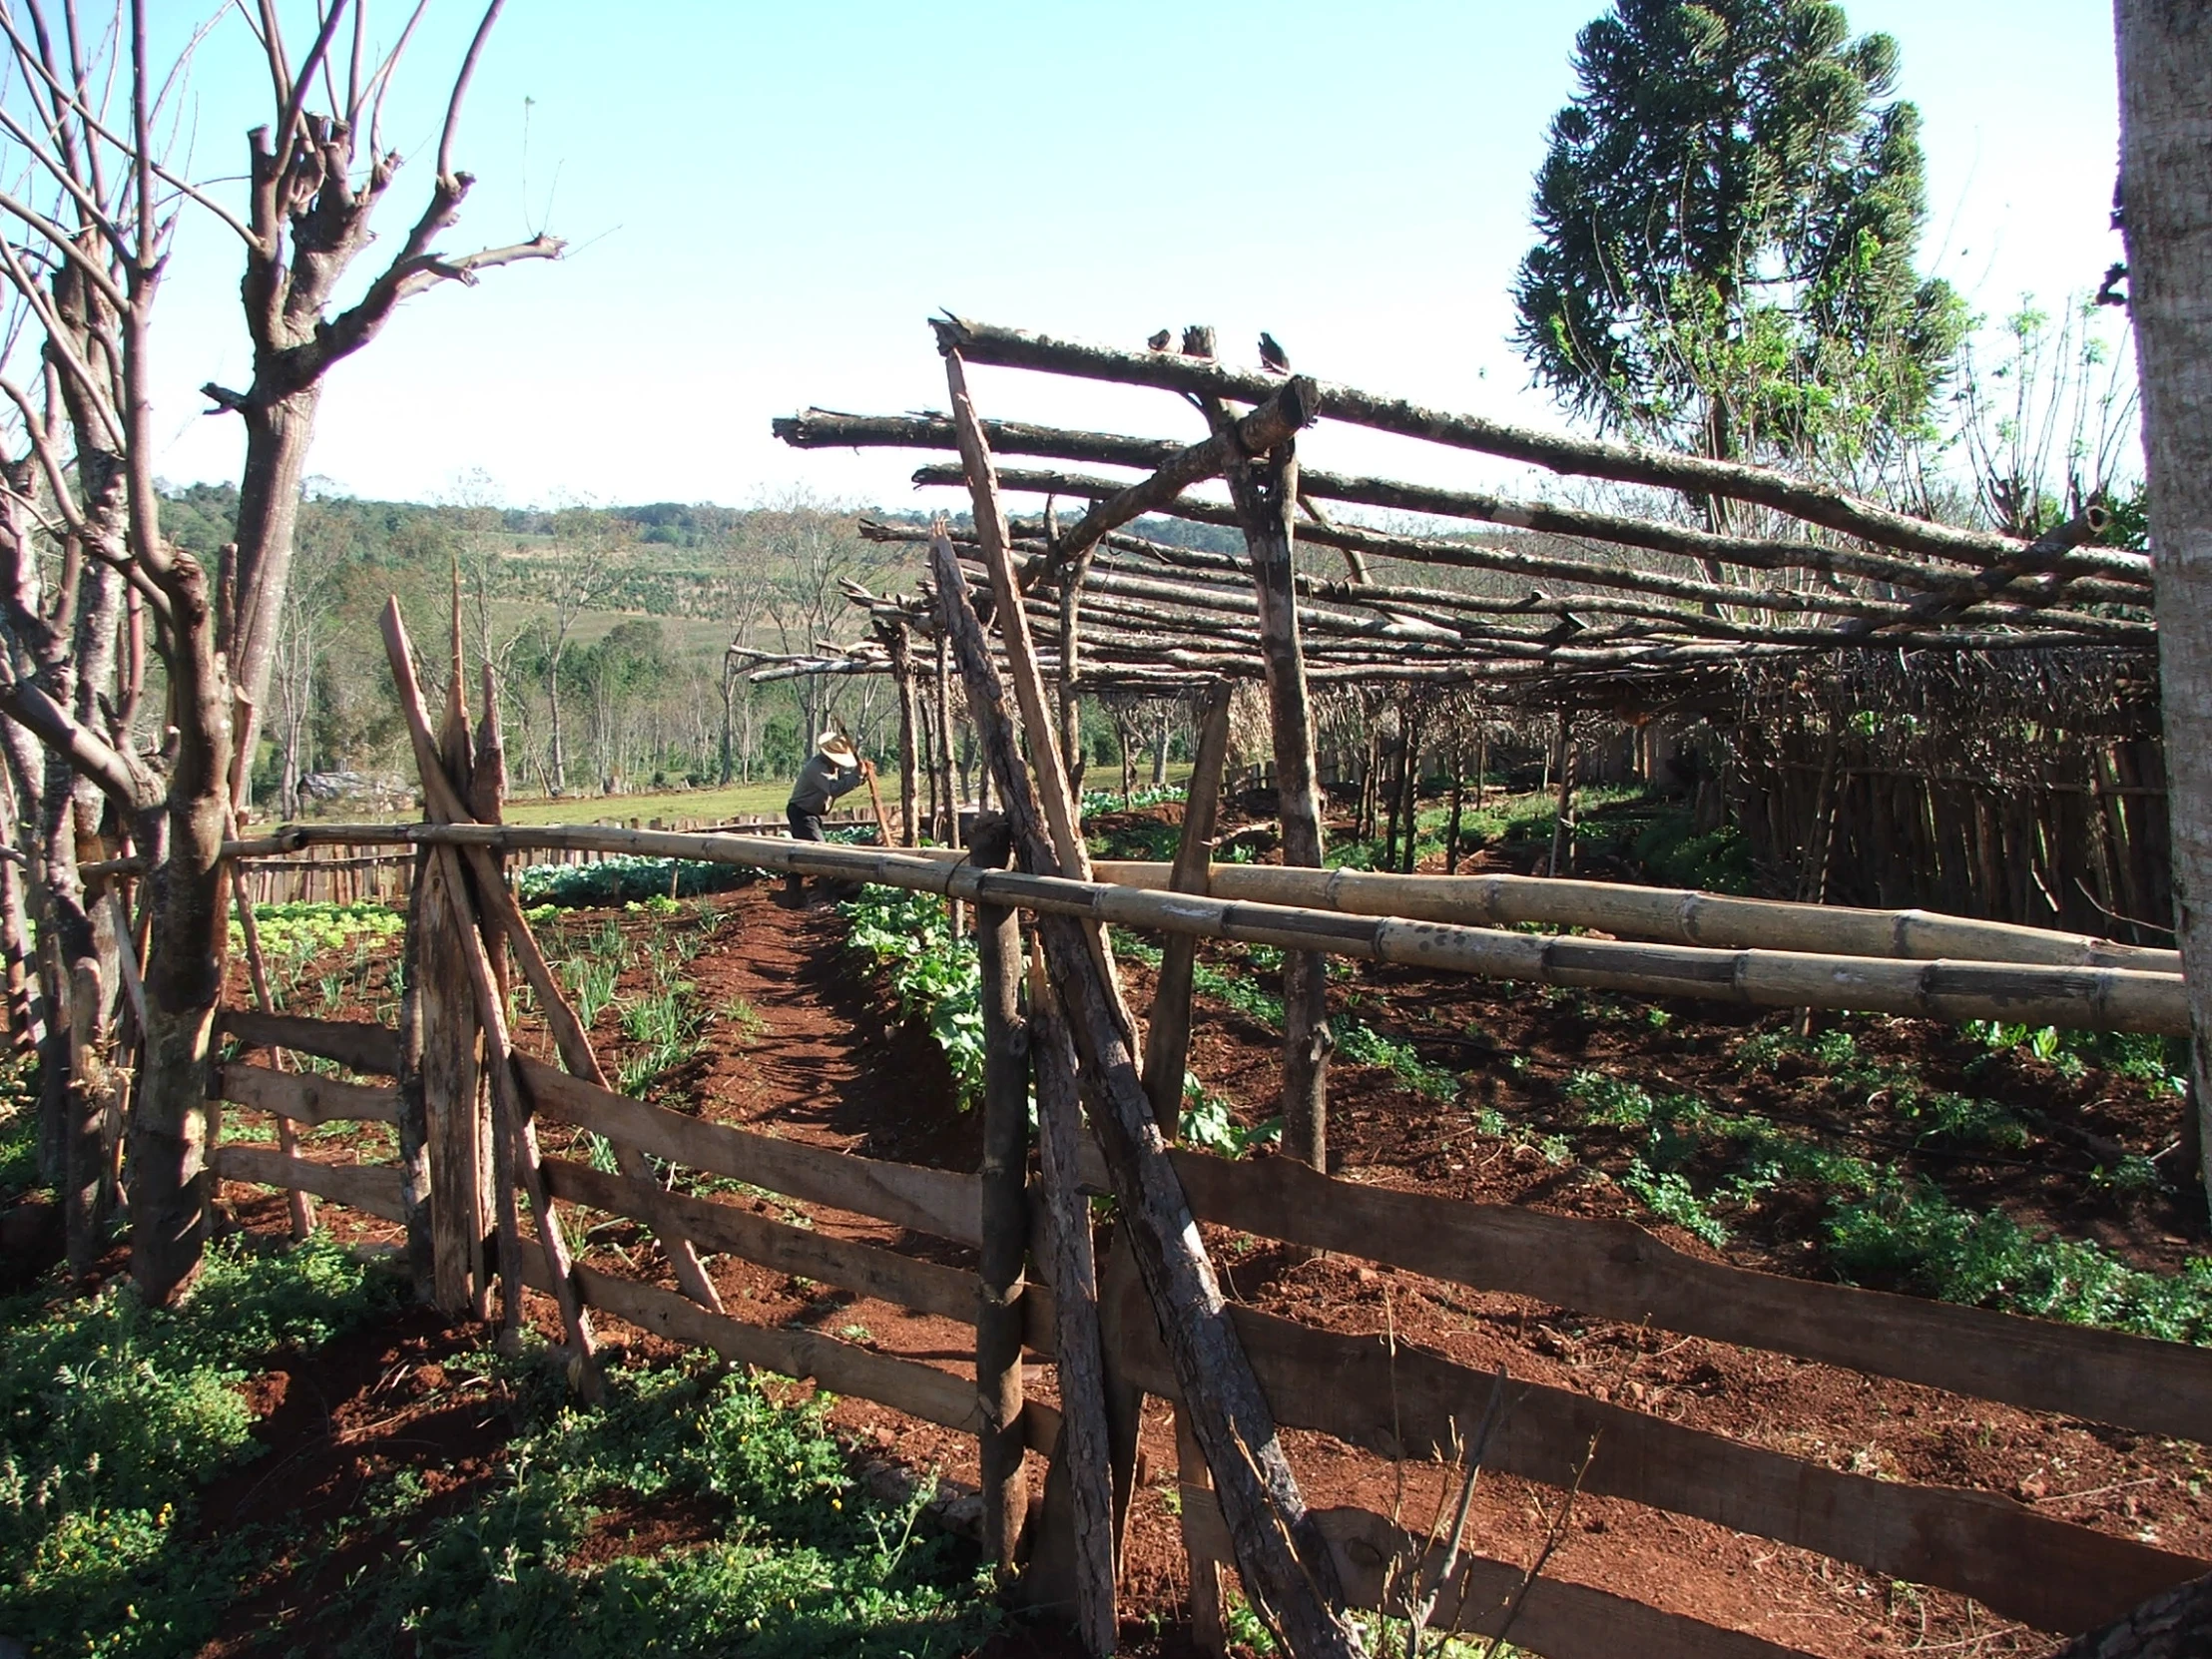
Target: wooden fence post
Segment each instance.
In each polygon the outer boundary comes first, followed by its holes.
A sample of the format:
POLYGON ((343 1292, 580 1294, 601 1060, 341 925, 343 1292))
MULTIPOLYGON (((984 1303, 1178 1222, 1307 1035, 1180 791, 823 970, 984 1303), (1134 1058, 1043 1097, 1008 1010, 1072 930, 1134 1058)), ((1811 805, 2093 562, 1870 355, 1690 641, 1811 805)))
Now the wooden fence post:
MULTIPOLYGON (((1192 985, 1198 940, 1194 935, 1170 934, 1164 944, 1149 1021, 1144 1060, 1144 1088, 1164 1138, 1174 1141, 1179 1125, 1190 1034, 1192 985)), ((1208 890, 1210 861, 1229 740, 1233 690, 1225 681, 1210 688, 1198 700, 1199 739, 1170 885, 1174 891, 1204 893, 1208 890)))
POLYGON ((412 859, 401 953, 402 985, 398 1019, 398 1068, 395 1079, 400 1102, 396 1127, 401 1175, 400 1206, 406 1231, 409 1266, 419 1300, 435 1301, 435 1246, 432 1231, 432 1182, 429 1154, 429 1123, 424 1062, 423 1009, 423 906, 425 895, 424 866, 434 853, 425 847, 412 859))
MULTIPOLYGON (((1313 719, 1297 613, 1293 551, 1299 472, 1294 438, 1286 435, 1264 456, 1249 455, 1236 441, 1225 475, 1246 538, 1257 602, 1259 632, 1269 694, 1275 780, 1286 864, 1319 867, 1324 849, 1313 719)), ((1327 1060, 1334 1043, 1327 1020, 1328 958, 1316 952, 1289 951, 1284 962, 1285 1037, 1283 1153, 1325 1170, 1327 1147, 1327 1060)), ((1320 412, 1318 387, 1301 377, 1286 381, 1281 397, 1294 403, 1286 419, 1295 432, 1320 412)), ((1207 401, 1207 414, 1217 433, 1235 435, 1239 427, 1217 397, 1207 401)), ((1213 356, 1212 329, 1192 329, 1184 339, 1185 354, 1213 356)))
MULTIPOLYGON (((982 1426, 979 1434, 985 1558, 1003 1575, 1012 1571, 1029 1498, 1023 1469, 1022 1377, 1024 1267, 1028 1244, 1029 1033, 1019 1005, 1022 958, 1018 913, 1005 906, 981 905, 976 916, 984 1031, 983 1147, 980 1168, 981 1233, 975 1366, 982 1426)), ((970 856, 976 862, 1003 868, 1010 848, 1002 828, 986 840, 980 836, 970 856)))
MULTIPOLYGON (((1174 933, 1165 942, 1148 1024, 1144 1064, 1144 1087, 1163 1137, 1172 1142, 1178 1132, 1188 1057, 1197 937, 1174 933)), ((1204 893, 1208 888, 1210 861, 1229 740, 1233 687, 1220 682, 1201 695, 1198 704, 1198 744, 1170 885, 1173 890, 1204 893)), ((1202 1652, 1215 1657, 1226 1654, 1228 1637, 1223 1611, 1220 1562, 1205 1545, 1186 1496, 1182 1533, 1189 1563, 1194 1636, 1202 1652)), ((1174 1410, 1181 1483, 1202 1488, 1211 1502, 1212 1488, 1186 1406, 1178 1401, 1174 1410)))

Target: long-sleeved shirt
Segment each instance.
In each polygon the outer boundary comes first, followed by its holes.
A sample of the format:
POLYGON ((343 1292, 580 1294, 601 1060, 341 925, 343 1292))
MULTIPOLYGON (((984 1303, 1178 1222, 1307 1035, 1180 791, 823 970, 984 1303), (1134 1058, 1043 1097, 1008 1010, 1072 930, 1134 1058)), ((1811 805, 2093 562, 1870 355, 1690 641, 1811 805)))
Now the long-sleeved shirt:
POLYGON ((818 751, 802 767, 788 803, 789 809, 808 816, 819 816, 827 812, 833 800, 854 788, 862 780, 858 766, 841 766, 818 751))

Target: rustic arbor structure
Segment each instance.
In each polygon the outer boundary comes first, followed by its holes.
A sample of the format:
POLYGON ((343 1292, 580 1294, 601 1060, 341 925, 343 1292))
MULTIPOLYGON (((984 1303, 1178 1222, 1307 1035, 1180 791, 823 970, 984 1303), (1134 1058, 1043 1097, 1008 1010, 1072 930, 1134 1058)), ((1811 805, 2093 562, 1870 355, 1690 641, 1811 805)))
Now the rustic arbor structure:
MULTIPOLYGON (((1322 863, 1315 703, 1334 695, 1388 696, 1403 705, 1388 796, 1368 808, 1408 854, 1425 699, 1451 694, 1556 723, 1546 775, 1570 802, 1580 717, 1630 722, 1775 698, 1777 685, 1863 684, 1887 665, 1974 664, 1948 677, 1953 688, 2069 681, 2120 709, 2138 706, 2157 644, 2148 559, 2095 543, 2109 520, 2095 501, 2033 542, 1919 518, 1771 469, 1520 429, 1282 372, 1225 364, 1207 327, 1124 351, 948 316, 932 324, 947 358, 1162 389, 1198 407, 1209 434, 1193 442, 930 415, 882 417, 810 410, 775 425, 795 447, 883 446, 958 452, 959 462, 922 465, 916 485, 965 487, 976 505, 974 532, 943 532, 981 615, 1037 639, 1035 681, 1058 692, 1060 732, 1084 692, 1190 697, 1225 679, 1265 683, 1285 862, 1322 863), (1303 469, 1297 435, 1331 419, 1649 492, 1659 505, 1641 514, 1303 469), (989 579, 995 535, 982 516, 984 488, 1045 498, 1040 515, 1006 523, 1004 556, 1020 562, 1012 585, 989 579), (1148 514, 1241 531, 1245 555, 1182 546, 1130 528, 1148 514), (1759 532, 1715 534, 1667 511, 1719 497, 1759 532), (1383 531, 1333 516, 1336 505, 1425 516, 1436 529, 1383 531), (1342 555, 1342 573, 1297 556, 1300 542, 1342 555), (1227 483, 1227 501, 1191 493, 1209 478, 1227 483), (1085 504, 1071 525, 1053 510, 1067 500, 1085 504)), ((1851 720, 1831 706, 1804 724, 1824 761, 1809 791, 1789 777, 1798 753, 1744 770, 1774 844, 1790 846, 1798 897, 1826 896, 1838 842, 1930 827, 1933 866, 1993 891, 2018 871, 2022 888, 2060 893, 2048 918, 2079 921, 2082 907, 2157 924, 2159 835, 2105 760, 2094 769, 2093 837, 2051 833, 1936 798, 1838 824, 1854 772, 1843 751, 1851 720)), ((1326 981, 1319 958, 1295 950, 1286 957, 1285 1148, 1317 1168, 1326 1166, 1326 981)), ((935 594, 904 599, 848 589, 867 631, 841 652, 759 660, 754 674, 909 673, 881 641, 941 631, 943 571, 935 594)), ((865 522, 866 535, 923 543, 922 526, 865 522)), ((1550 866, 1558 873, 1570 821, 1562 809, 1550 866)))

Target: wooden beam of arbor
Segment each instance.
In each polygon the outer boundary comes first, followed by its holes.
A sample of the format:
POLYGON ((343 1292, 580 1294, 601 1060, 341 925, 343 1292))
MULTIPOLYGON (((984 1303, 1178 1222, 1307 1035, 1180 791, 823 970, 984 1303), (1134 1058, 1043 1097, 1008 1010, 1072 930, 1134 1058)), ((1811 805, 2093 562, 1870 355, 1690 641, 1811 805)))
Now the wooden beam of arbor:
MULTIPOLYGON (((1300 628, 1341 640, 1395 641, 1463 655, 1491 647, 1506 655, 1551 656, 1551 649, 1567 640, 1582 649, 1621 639, 1685 645, 1703 639, 1818 649, 1928 634, 1925 628, 1903 634, 1833 625, 1795 628, 1763 626, 1648 604, 1619 607, 1600 601, 1581 610, 1545 605, 1538 611, 1501 609, 1503 614, 1557 616, 1551 628, 1512 628, 1497 622, 1410 616, 1381 606, 1365 615, 1301 604, 1300 628), (1623 615, 1633 620, 1593 627, 1582 618, 1602 614, 1623 615)), ((1234 590, 1129 574, 1124 567, 1093 568, 1084 588, 1082 615, 1123 621, 1163 642, 1177 632, 1220 632, 1224 617, 1254 618, 1256 611, 1234 590), (1115 604, 1117 597, 1141 603, 1115 604)), ((2120 642, 2128 636, 2105 632, 2106 619, 2090 618, 2086 636, 2120 642)), ((1038 614, 1046 614, 1045 601, 1026 601, 1038 614)))
MULTIPOLYGON (((1400 584, 1336 580, 1302 573, 1295 580, 1302 597, 1400 624, 1412 622, 1460 632, 1465 625, 1447 613, 1568 620, 1597 615, 1629 616, 1667 623, 1692 637, 1817 648, 1868 637, 1864 632, 1835 627, 1799 631, 1750 624, 1697 607, 1585 588, 1559 595, 1532 588, 1521 596, 1506 597, 1400 584)), ((1117 531, 1103 538, 1105 548, 1126 557, 1093 562, 1084 589, 1257 615, 1242 563, 1234 555, 1173 545, 1117 531)), ((2148 621, 2000 606, 1974 606, 1957 613, 1941 613, 1942 620, 2053 629, 2129 643, 2153 637, 2156 626, 2148 621)), ((889 543, 923 543, 928 537, 923 527, 861 520, 862 536, 889 543)), ((1039 581, 1049 572, 1045 543, 1017 534, 1013 547, 1031 556, 1025 574, 1039 581)), ((1301 608, 1301 625, 1325 629, 1347 620, 1344 613, 1301 608)), ((972 548, 972 537, 953 533, 956 547, 972 548)), ((1010 487, 1033 475, 1001 474, 1010 487)))
MULTIPOLYGON (((1453 414, 1324 381, 1319 383, 1323 416, 1422 440, 1514 459, 1558 472, 1752 502, 1877 544, 1979 565, 2016 557, 2023 543, 1994 533, 1946 526, 1898 512, 1835 488, 1766 468, 1609 441, 1543 433, 1479 417, 1453 414)), ((958 349, 969 362, 1016 367, 1254 403, 1267 399, 1281 382, 1278 376, 1167 351, 1131 351, 1058 339, 1044 334, 949 316, 931 320, 942 349, 958 349)))
MULTIPOLYGON (((1366 476, 1302 469, 1301 497, 1471 521, 1760 569, 1799 568, 1933 591, 1952 591, 1976 569, 2007 567, 2028 544, 2008 542, 2009 555, 1952 553, 1945 566, 1798 538, 1718 534, 1658 519, 1366 476)), ((1180 450, 1171 442, 1010 422, 984 424, 994 453, 1110 466, 1159 467, 1180 450)), ((954 446, 950 422, 938 415, 871 417, 811 412, 773 422, 776 435, 798 448, 860 446, 951 450, 954 446)), ((2120 550, 2073 548, 2047 569, 2068 578, 2103 578, 2128 590, 2133 603, 2148 603, 2149 571, 2144 556, 2120 550)))
MULTIPOLYGON (((1326 525, 1307 523, 1299 531, 1301 540, 1380 558, 1498 571, 1542 579, 1571 581, 1669 597, 1691 603, 1908 620, 1912 614, 1907 604, 1835 591, 1814 592, 1716 582, 1514 548, 1503 548, 1433 536, 1403 536, 1341 523, 1326 525)), ((1094 496, 1121 488, 1119 480, 1002 468, 998 479, 1004 489, 1068 496, 1094 496)), ((1233 507, 1185 495, 1157 509, 1168 516, 1231 528, 1238 524, 1233 507)), ((2078 580, 2067 591, 2084 602, 2142 604, 2144 596, 2138 588, 2078 580)), ((960 481, 957 469, 930 465, 913 474, 916 485, 949 485, 960 481)), ((2070 620, 2070 614, 2037 610, 2021 614, 2070 620)), ((2147 637, 2152 625, 2137 624, 2147 637)))
POLYGON ((1231 426, 1200 443, 1177 450, 1144 479, 1107 498, 1096 500, 1082 519, 1060 538, 1053 552, 1064 568, 1111 530, 1136 519, 1177 498, 1188 486, 1220 475, 1242 455, 1266 454, 1313 420, 1317 411, 1315 383, 1300 375, 1280 384, 1272 396, 1231 426))

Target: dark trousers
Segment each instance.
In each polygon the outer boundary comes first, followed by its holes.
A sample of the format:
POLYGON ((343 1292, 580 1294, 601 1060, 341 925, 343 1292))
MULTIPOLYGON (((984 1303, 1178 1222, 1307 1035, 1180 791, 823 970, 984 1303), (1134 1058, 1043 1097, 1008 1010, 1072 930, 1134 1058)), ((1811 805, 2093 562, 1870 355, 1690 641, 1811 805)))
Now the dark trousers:
MULTIPOLYGON (((791 834, 794 839, 820 842, 824 840, 821 815, 804 813, 795 806, 787 805, 787 819, 791 834)), ((794 870, 787 875, 787 891, 796 894, 804 891, 805 877, 794 870)))

